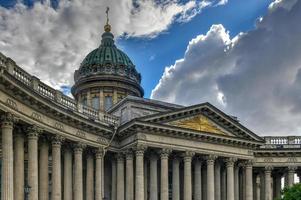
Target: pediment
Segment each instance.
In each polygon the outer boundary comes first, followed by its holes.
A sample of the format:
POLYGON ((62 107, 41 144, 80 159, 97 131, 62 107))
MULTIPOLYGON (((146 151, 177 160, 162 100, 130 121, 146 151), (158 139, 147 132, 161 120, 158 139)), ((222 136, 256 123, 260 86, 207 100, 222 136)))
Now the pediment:
POLYGON ((263 142, 263 139, 251 131, 240 123, 235 117, 228 115, 217 108, 211 104, 207 102, 208 103, 199 104, 178 109, 173 111, 165 112, 144 117, 140 118, 141 121, 151 122, 159 124, 163 124, 175 127, 183 128, 189 130, 211 133, 217 135, 222 135, 235 137, 252 141, 263 142))
POLYGON ((212 121, 207 117, 203 115, 197 115, 195 116, 184 118, 166 123, 167 124, 169 125, 192 130, 209 133, 221 135, 229 135, 233 136, 232 134, 223 129, 223 128, 212 121))

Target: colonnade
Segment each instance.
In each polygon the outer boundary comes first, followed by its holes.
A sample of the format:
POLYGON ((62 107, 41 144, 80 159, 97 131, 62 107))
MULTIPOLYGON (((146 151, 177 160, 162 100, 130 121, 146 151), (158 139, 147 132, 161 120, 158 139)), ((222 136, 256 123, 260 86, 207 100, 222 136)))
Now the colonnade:
MULTIPOLYGON (((236 188, 239 188, 239 184, 243 184, 245 193, 244 200, 253 200, 253 171, 252 162, 247 160, 239 160, 235 158, 231 158, 219 157, 215 155, 200 155, 191 151, 175 152, 171 149, 166 148, 160 149, 154 149, 149 147, 146 152, 145 148, 141 148, 129 150, 125 153, 118 153, 110 158, 112 163, 112 185, 109 199, 114 200, 170 200, 225 200, 239 200, 239 193, 242 193, 242 190, 235 193, 236 188), (235 181, 235 172, 244 171, 246 176, 244 183, 235 181)), ((240 172, 237 176, 242 176, 240 172)))
POLYGON ((103 161, 104 153, 102 148, 89 148, 84 144, 80 142, 65 141, 62 136, 51 134, 47 134, 36 126, 29 126, 25 128, 16 125, 14 116, 8 113, 1 116, 2 147, 1 190, 1 199, 6 200, 24 200, 27 196, 29 200, 84 200, 103 200, 103 161), (86 162, 83 161, 83 151, 86 156, 86 162), (83 166, 85 163, 86 173, 83 173, 83 166), (24 188, 29 188, 28 194, 26 194, 24 188))
MULTIPOLYGON (((111 152, 107 158, 111 165, 105 167, 110 169, 109 181, 105 179, 104 172, 105 166, 103 149, 89 147, 82 142, 74 141, 67 141, 60 135, 46 133, 36 126, 29 126, 24 129, 16 125, 14 116, 8 113, 1 116, 2 150, 1 189, 1 199, 8 200, 24 200, 25 196, 24 188, 30 185, 30 191, 28 195, 28 200, 102 200, 106 198, 110 200, 214 200, 270 200, 279 196, 281 187, 281 177, 285 175, 271 166, 254 169, 252 160, 246 160, 230 157, 220 157, 214 154, 198 154, 192 151, 176 151, 170 148, 155 148, 137 145, 121 152, 111 152), (109 192, 105 190, 105 184, 110 183, 109 192)), ((297 167, 289 166, 286 171, 287 186, 293 185, 297 167)))

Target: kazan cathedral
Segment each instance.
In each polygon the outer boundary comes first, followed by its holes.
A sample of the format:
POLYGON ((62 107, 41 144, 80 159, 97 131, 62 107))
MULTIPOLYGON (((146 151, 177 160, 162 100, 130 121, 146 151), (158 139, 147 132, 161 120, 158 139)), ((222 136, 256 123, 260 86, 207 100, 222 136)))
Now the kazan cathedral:
POLYGON ((115 46, 111 26, 106 22, 100 46, 89 53, 74 74, 74 84, 71 91, 74 98, 64 95, 61 91, 55 90, 24 70, 11 59, 0 53, 0 125, 1 200, 173 200, 272 200, 281 197, 281 188, 289 187, 298 182, 301 175, 301 137, 293 136, 266 137, 258 136, 240 123, 238 119, 225 113, 207 102, 189 106, 184 106, 143 98, 144 92, 141 86, 141 76, 128 56, 115 46))

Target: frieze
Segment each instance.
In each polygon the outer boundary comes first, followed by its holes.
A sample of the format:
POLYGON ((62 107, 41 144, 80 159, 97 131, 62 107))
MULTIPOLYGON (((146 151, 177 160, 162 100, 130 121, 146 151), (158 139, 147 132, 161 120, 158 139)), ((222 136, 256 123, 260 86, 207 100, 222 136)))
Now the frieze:
POLYGON ((36 120, 40 122, 42 121, 42 116, 39 114, 35 112, 32 112, 31 117, 36 120))
POLYGON ((146 140, 146 135, 141 133, 137 133, 134 138, 134 140, 146 140))
POLYGON ((18 111, 17 103, 13 100, 9 98, 6 100, 6 105, 13 109, 18 111))
POLYGON ((63 124, 56 122, 54 126, 56 126, 54 127, 60 130, 64 130, 64 128, 63 124))
POLYGON ((108 145, 109 141, 107 139, 100 137, 98 137, 97 140, 97 142, 101 144, 108 145))
POLYGON ((264 158, 264 162, 273 162, 273 158, 264 158))
POLYGON ((77 136, 81 138, 86 138, 86 133, 80 130, 79 129, 76 133, 76 137, 77 136))
POLYGON ((293 157, 289 157, 287 160, 287 162, 293 162, 293 163, 297 162, 297 158, 293 157))

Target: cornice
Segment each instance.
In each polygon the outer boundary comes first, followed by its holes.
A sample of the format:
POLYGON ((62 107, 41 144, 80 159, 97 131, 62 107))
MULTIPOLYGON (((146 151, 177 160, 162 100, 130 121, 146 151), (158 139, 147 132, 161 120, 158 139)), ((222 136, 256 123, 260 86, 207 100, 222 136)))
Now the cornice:
POLYGON ((148 132, 152 134, 157 134, 167 136, 179 137, 182 138, 198 140, 202 142, 217 143, 226 145, 253 148, 253 149, 258 147, 262 144, 256 141, 248 140, 242 138, 238 138, 231 136, 225 136, 209 133, 196 131, 188 129, 176 127, 164 124, 159 124, 151 122, 146 122, 135 119, 119 127, 118 132, 118 136, 120 140, 125 138, 138 132, 148 132))
POLYGON ((164 123, 172 121, 183 118, 186 116, 193 116, 198 114, 202 114, 223 127, 224 128, 230 132, 238 136, 239 137, 243 136, 252 140, 255 140, 259 142, 264 143, 264 139, 260 137, 239 123, 239 122, 212 105, 210 103, 206 102, 206 103, 199 104, 187 107, 186 107, 171 111, 168 111, 164 113, 155 114, 148 116, 146 116, 139 119, 142 121, 146 121, 159 123, 164 123))
POLYGON ((0 77, 0 81, 6 89, 2 91, 6 93, 10 96, 13 96, 20 101, 33 109, 38 111, 52 118, 59 119, 66 123, 78 128, 83 129, 88 129, 96 134, 102 131, 106 135, 110 135, 113 131, 113 127, 110 126, 90 118, 80 113, 76 114, 71 110, 45 98, 14 77, 4 71, 0 77))

